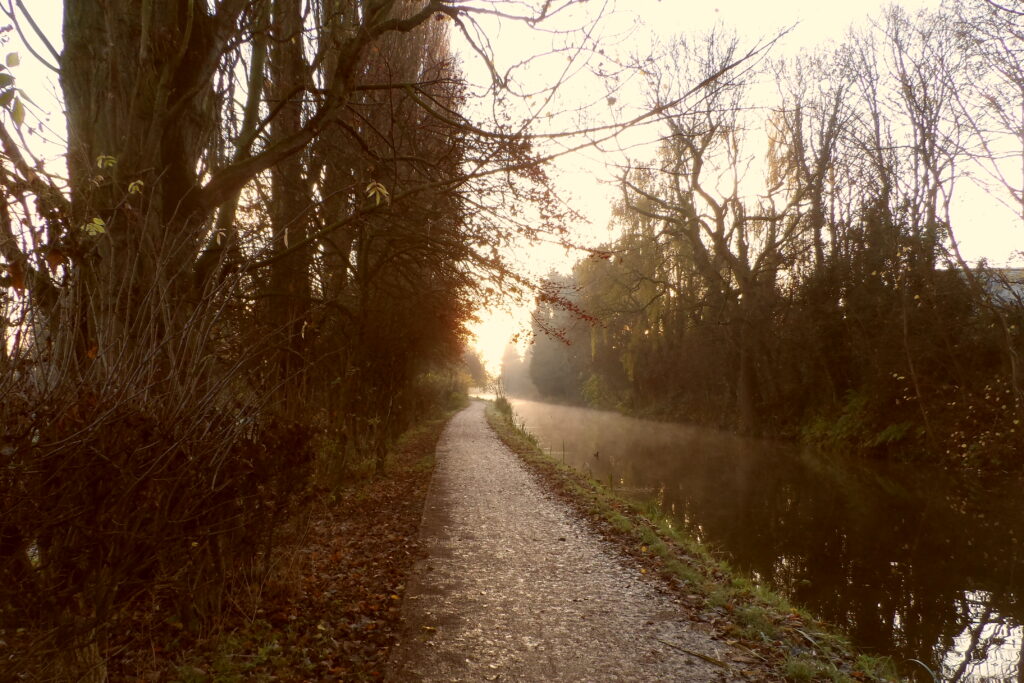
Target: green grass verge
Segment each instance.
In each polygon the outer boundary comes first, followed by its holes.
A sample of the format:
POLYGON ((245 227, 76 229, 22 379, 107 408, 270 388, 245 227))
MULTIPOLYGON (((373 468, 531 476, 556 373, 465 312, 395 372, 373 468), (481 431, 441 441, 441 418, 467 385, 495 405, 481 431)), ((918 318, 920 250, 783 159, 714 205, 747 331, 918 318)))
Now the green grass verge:
POLYGON ((645 568, 660 572, 686 599, 686 604, 710 613, 727 637, 738 640, 779 676, 789 681, 892 681, 898 679, 890 659, 858 654, 840 633, 789 602, 782 595, 741 576, 654 506, 624 499, 603 484, 545 454, 536 438, 516 423, 509 403, 501 399, 487 406, 487 420, 502 441, 576 507, 645 568))

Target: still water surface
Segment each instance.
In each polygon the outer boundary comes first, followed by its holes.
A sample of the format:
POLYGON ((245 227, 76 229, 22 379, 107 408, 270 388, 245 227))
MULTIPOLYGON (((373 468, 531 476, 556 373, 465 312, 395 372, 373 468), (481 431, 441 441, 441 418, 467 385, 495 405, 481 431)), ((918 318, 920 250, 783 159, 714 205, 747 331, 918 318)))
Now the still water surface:
POLYGON ((609 412, 512 399, 516 414, 554 456, 593 476, 638 499, 653 500, 703 541, 725 553, 734 565, 783 592, 824 619, 843 626, 861 648, 893 656, 909 679, 932 680, 914 659, 927 664, 942 681, 1024 682, 1024 478, 965 481, 935 470, 814 454, 792 445, 753 440, 698 427, 636 419, 609 412))

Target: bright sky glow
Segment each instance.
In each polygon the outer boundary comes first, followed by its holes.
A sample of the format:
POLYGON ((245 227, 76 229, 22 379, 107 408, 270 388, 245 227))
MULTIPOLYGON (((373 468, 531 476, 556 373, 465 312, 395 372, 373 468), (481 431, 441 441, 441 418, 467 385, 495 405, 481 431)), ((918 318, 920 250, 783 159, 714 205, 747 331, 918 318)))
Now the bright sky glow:
MULTIPOLYGON (((852 3, 823 3, 813 0, 786 0, 770 3, 747 0, 727 0, 711 3, 687 2, 680 0, 619 0, 608 5, 604 30, 619 43, 616 48, 620 54, 640 54, 657 42, 682 33, 700 33, 720 22, 735 29, 750 46, 792 26, 790 33, 777 48, 780 55, 831 40, 840 41, 850 25, 860 22, 885 4, 880 0, 852 3)), ((622 156, 589 149, 559 160, 552 170, 559 183, 561 197, 586 218, 574 227, 577 241, 594 247, 615 238, 609 227, 612 203, 618 194, 612 166, 622 161, 622 156)), ((497 374, 504 349, 515 334, 520 336, 519 353, 525 351, 525 333, 530 327, 530 303, 503 309, 479 310, 480 322, 470 327, 476 338, 474 345, 489 371, 497 374)), ((537 276, 553 270, 568 273, 578 256, 554 245, 539 245, 528 249, 519 262, 537 276)), ((501 62, 513 64, 547 48, 534 38, 527 41, 524 28, 500 27, 509 39, 494 41, 501 62)), ((573 99, 582 105, 602 94, 602 87, 584 74, 563 87, 564 107, 569 108, 573 99)), ((620 136, 620 147, 633 151, 658 138, 660 132, 649 127, 620 136)), ((486 76, 475 69, 471 56, 465 56, 466 76, 472 80, 486 76)), ((914 0, 907 7, 936 3, 914 0)), ((638 90, 633 98, 643 97, 638 90)), ((595 11, 602 5, 592 4, 595 11)))
MULTIPOLYGON (((611 5, 609 22, 615 34, 633 28, 629 39, 619 46, 619 51, 640 54, 655 43, 683 33, 700 34, 719 22, 735 30, 748 47, 774 36, 784 29, 792 29, 773 49, 773 56, 787 56, 819 46, 841 42, 851 27, 863 25, 890 3, 883 0, 825 4, 819 0, 781 0, 769 3, 752 0, 722 0, 710 3, 686 2, 679 0, 621 0, 611 5)), ((609 164, 616 164, 622 157, 587 149, 557 162, 552 170, 564 199, 587 219, 575 227, 578 241, 594 247, 615 237, 609 227, 611 205, 618 193, 609 164)), ((969 262, 986 256, 993 265, 1020 259, 1013 253, 1020 249, 1021 222, 1007 207, 965 179, 960 179, 951 209, 962 252, 969 262)), ((476 337, 475 345, 490 371, 498 372, 502 353, 512 337, 529 329, 531 305, 523 305, 510 310, 479 311, 480 323, 471 327, 476 337)), ((567 273, 580 255, 552 245, 539 245, 528 250, 522 260, 534 274, 543 275, 552 270, 567 273)), ((566 97, 584 103, 594 100, 594 83, 583 77, 565 87, 566 97)), ((658 131, 650 127, 621 136, 622 147, 639 146, 658 137, 658 131)), ((525 53, 515 53, 517 42, 498 42, 497 48, 510 63, 526 57, 525 53)), ((939 6, 938 0, 906 0, 896 3, 911 11, 939 6)), ((520 340, 520 354, 525 350, 525 342, 520 340)))
MULTIPOLYGON (((26 141, 32 153, 46 161, 48 167, 55 172, 60 172, 54 163, 61 163, 66 135, 66 128, 60 96, 57 74, 33 56, 32 50, 54 63, 48 50, 37 38, 29 26, 22 27, 31 49, 30 51, 16 31, 7 34, 8 41, 2 48, 3 52, 18 52, 21 59, 21 64, 11 70, 15 80, 15 85, 27 95, 27 128, 26 141)), ((63 48, 61 31, 63 8, 63 0, 36 0, 25 5, 29 7, 33 19, 57 51, 63 48)), ((9 24, 5 17, 4 25, 9 24)))
MULTIPOLYGON (((792 30, 775 49, 775 55, 791 54, 831 41, 840 42, 851 25, 861 24, 889 3, 879 0, 825 4, 819 0, 778 0, 769 4, 758 0, 724 0, 708 3, 679 0, 609 0, 603 30, 620 54, 640 54, 656 42, 683 33, 701 33, 719 22, 734 28, 749 46, 792 26, 792 30)), ((586 219, 574 227, 576 241, 594 247, 615 237, 609 229, 610 207, 617 194, 610 165, 621 161, 621 156, 587 149, 558 161, 551 170, 563 199, 586 219)), ((970 222, 955 219, 962 248, 970 261, 986 256, 994 263, 1008 262, 1019 245, 1020 222, 1000 203, 962 180, 953 206, 954 216, 970 216, 970 222)), ((13 71, 18 83, 35 104, 29 106, 29 123, 43 126, 27 138, 32 150, 52 163, 65 133, 56 74, 35 60, 13 31, 3 51, 19 51, 23 63, 13 71)), ((470 326, 488 369, 496 373, 504 348, 513 336, 529 330, 530 303, 521 306, 478 311, 479 323, 470 326)), ((552 38, 518 25, 495 23, 487 26, 498 62, 506 68, 550 48, 552 38)), ((516 248, 514 258, 524 270, 540 276, 554 269, 566 274, 580 255, 551 244, 516 248)), ((568 110, 604 98, 603 86, 592 77, 581 73, 565 87, 553 110, 568 110)), ((51 42, 59 49, 63 0, 34 0, 26 5, 51 42)), ((561 76, 555 60, 547 60, 523 74, 519 84, 522 89, 541 88, 561 76)), ((657 131, 650 127, 621 136, 623 148, 657 139, 657 131)), ((478 58, 464 52, 464 67, 470 81, 486 80, 478 58)), ((565 17, 566 25, 603 7, 599 0, 592 0, 574 15, 565 17)), ((937 0, 904 0, 901 4, 909 10, 938 6, 937 0)), ((30 44, 46 57, 45 48, 29 34, 30 44)))

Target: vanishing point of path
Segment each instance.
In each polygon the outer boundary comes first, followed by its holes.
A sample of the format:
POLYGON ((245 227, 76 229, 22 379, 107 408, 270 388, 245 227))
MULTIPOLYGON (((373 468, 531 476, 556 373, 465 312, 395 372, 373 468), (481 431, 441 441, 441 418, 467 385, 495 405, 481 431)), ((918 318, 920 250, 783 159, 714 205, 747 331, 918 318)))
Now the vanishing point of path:
POLYGON ((730 649, 689 619, 678 603, 592 531, 572 511, 544 489, 486 425, 483 404, 475 402, 452 419, 438 443, 437 464, 426 502, 421 534, 428 555, 414 570, 403 608, 404 631, 387 667, 390 681, 730 681, 733 677, 716 665, 688 654, 686 650, 728 661, 730 649))

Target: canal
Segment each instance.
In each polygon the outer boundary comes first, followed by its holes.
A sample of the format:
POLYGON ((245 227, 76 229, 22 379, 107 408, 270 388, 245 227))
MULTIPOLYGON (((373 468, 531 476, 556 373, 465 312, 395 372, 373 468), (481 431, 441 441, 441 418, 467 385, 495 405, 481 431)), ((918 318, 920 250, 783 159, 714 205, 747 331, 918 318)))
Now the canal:
POLYGON ((814 452, 793 445, 748 439, 703 428, 631 418, 608 412, 512 398, 516 415, 551 454, 634 498, 653 501, 699 539, 726 555, 736 568, 781 591, 822 618, 843 627, 863 650, 892 655, 908 677, 927 682, 933 679, 916 660, 928 666, 941 681, 1024 682, 1024 606, 1020 601, 1024 571, 1024 477, 983 480, 951 475, 927 466, 875 462, 814 452))

